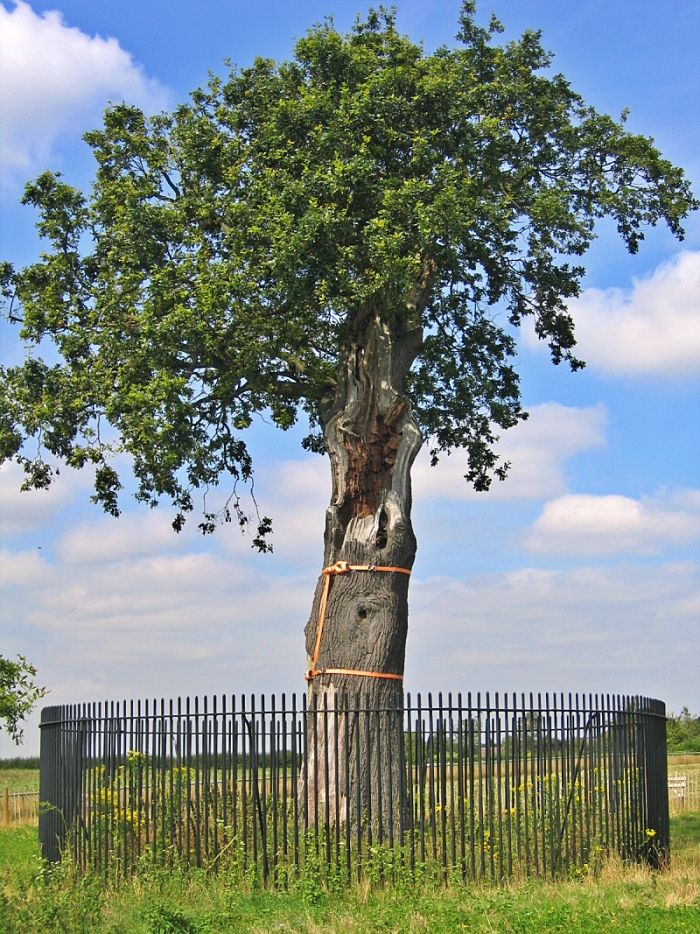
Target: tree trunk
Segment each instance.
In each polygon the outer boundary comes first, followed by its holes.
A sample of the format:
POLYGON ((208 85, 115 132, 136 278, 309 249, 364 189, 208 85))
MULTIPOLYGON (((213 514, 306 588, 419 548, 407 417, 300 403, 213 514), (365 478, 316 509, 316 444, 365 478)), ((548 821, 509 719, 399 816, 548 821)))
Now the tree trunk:
MULTIPOLYGON (((372 310, 356 326, 356 338, 349 347, 340 370, 335 399, 323 414, 323 428, 332 471, 332 500, 326 514, 324 568, 343 561, 351 565, 393 567, 411 571, 417 551, 411 521, 411 467, 423 441, 406 396, 406 377, 422 342, 422 329, 383 321, 372 310)), ((390 808, 397 819, 401 796, 400 755, 403 696, 403 680, 335 673, 315 675, 309 685, 309 709, 334 706, 334 699, 374 711, 392 709, 397 713, 350 714, 347 731, 343 713, 338 719, 338 731, 321 729, 321 718, 310 724, 307 763, 307 792, 310 815, 327 802, 340 802, 340 816, 371 813, 374 826, 382 813, 386 829, 390 808), (327 762, 339 762, 339 771, 320 766, 327 762), (346 812, 346 791, 350 789, 350 807, 346 812), (340 787, 336 797, 336 774, 340 787)), ((408 574, 389 571, 359 571, 331 575, 315 670, 333 668, 403 676, 408 622, 408 574)), ((308 668, 312 669, 326 578, 320 576, 306 633, 308 668)))

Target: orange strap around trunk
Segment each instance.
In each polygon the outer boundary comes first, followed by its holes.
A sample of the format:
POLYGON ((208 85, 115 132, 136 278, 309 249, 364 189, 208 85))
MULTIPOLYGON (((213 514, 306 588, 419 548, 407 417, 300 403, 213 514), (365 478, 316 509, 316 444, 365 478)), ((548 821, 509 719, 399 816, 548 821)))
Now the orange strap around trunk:
POLYGON ((344 561, 338 561, 333 565, 323 569, 322 573, 325 577, 324 587, 319 614, 319 623, 317 632, 311 669, 305 675, 306 682, 311 682, 315 676, 326 674, 339 674, 398 680, 403 680, 403 675, 341 668, 333 668, 317 669, 316 667, 324 624, 331 579, 332 576, 358 571, 369 572, 392 572, 405 574, 410 576, 411 570, 392 566, 352 565, 344 561))

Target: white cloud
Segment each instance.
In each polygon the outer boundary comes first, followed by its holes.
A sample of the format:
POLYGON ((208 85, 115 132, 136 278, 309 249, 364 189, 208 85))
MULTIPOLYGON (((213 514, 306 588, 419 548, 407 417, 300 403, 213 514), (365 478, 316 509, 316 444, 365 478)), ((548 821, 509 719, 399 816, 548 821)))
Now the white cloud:
MULTIPOLYGON (((4 652, 26 654, 39 669, 39 679, 51 689, 51 703, 114 697, 173 696, 198 693, 304 691, 304 632, 320 567, 323 517, 329 490, 327 459, 307 458, 263 469, 259 478, 259 500, 276 521, 275 555, 258 557, 250 549, 250 540, 228 525, 210 539, 202 539, 191 522, 180 537, 169 531, 169 512, 139 510, 115 520, 100 515, 76 528, 66 526, 53 555, 47 550, 0 554, 4 652)), ((527 567, 507 573, 455 578, 412 579, 406 686, 410 691, 425 687, 446 690, 617 690, 659 694, 676 707, 700 704, 695 673, 700 663, 700 571, 694 561, 663 565, 622 564, 615 568, 583 567, 562 571, 527 567)), ((537 492, 540 469, 550 486, 564 483, 563 464, 569 454, 601 442, 605 411, 546 406, 533 412, 532 433, 514 444, 529 466, 518 481, 520 491, 537 492)), ((667 513, 699 514, 699 494, 689 491, 642 502, 643 514, 655 514, 655 541, 666 540, 658 531, 667 513)))
POLYGON ((109 99, 126 100, 152 111, 166 107, 168 94, 157 80, 147 77, 144 71, 114 38, 92 37, 66 24, 60 11, 49 11, 40 16, 26 3, 19 0, 11 11, 0 5, 0 123, 3 129, 0 144, 0 167, 6 176, 13 179, 24 177, 49 155, 52 147, 63 134, 76 134, 94 124, 109 99))
POLYGON ((182 548, 186 543, 191 545, 192 533, 188 526, 187 533, 178 535, 172 529, 171 516, 166 510, 143 513, 126 513, 117 520, 102 517, 70 529, 62 538, 57 549, 61 561, 71 564, 100 563, 131 557, 140 558, 145 555, 182 548))
POLYGON ((686 545, 700 538, 700 491, 689 490, 677 493, 671 497, 644 498, 639 500, 617 495, 598 496, 585 494, 568 494, 546 503, 541 514, 533 524, 526 546, 532 551, 545 554, 605 555, 622 552, 640 554, 654 553, 667 545, 686 545))
POLYGON ((301 460, 285 461, 268 471, 271 476, 267 482, 274 488, 276 496, 283 501, 292 501, 305 508, 312 507, 321 501, 327 507, 331 493, 331 472, 328 458, 316 456, 301 460))
MULTIPOLYGON (((307 458, 285 461, 271 466, 263 465, 256 474, 255 494, 261 516, 269 516, 273 523, 273 534, 270 540, 274 550, 274 558, 303 567, 310 565, 320 569, 323 553, 323 542, 325 511, 329 504, 331 492, 330 467, 328 457, 308 456, 307 458)), ((236 527, 226 526, 215 533, 223 549, 234 556, 247 557, 251 555, 251 537, 248 533, 240 534, 236 527)), ((223 492, 219 492, 218 497, 209 496, 207 502, 217 509, 223 500, 223 492)), ((252 503, 242 500, 243 510, 251 514, 251 526, 254 530, 255 518, 252 514, 252 503)))
POLYGON ((700 701, 696 671, 700 670, 700 567, 693 561, 653 566, 627 562, 612 568, 582 567, 561 571, 526 568, 507 573, 477 575, 461 580, 439 578, 411 583, 411 616, 407 655, 407 686, 459 691, 600 690, 661 696, 675 710, 687 703, 696 708, 700 701))
MULTIPOLYGON (((488 495, 489 500, 542 499, 564 491, 566 487, 565 466, 568 459, 576 454, 605 444, 604 432, 607 416, 604 406, 585 408, 566 407, 557 403, 548 403, 530 408, 530 419, 503 433, 498 449, 504 460, 512 462, 508 477, 504 482, 494 481, 488 495)), ((413 486, 416 498, 461 500, 480 496, 464 479, 466 464, 464 452, 457 451, 448 457, 442 457, 437 467, 431 468, 426 445, 417 459, 413 472, 413 486)))
POLYGON ((80 489, 89 486, 92 478, 90 470, 82 474, 68 468, 62 468, 61 473, 49 490, 31 490, 22 492, 20 488, 25 477, 21 467, 14 462, 8 461, 0 466, 0 538, 6 538, 45 527, 57 512, 73 500, 80 489))
MULTIPOLYGON (((68 700, 60 687, 80 684, 87 678, 94 686, 90 700, 107 690, 119 694, 157 691, 166 696, 188 691, 276 689, 303 684, 304 659, 303 630, 309 615, 316 575, 288 575, 266 558, 247 561, 213 551, 174 553, 166 551, 124 555, 119 539, 112 539, 113 549, 102 547, 90 562, 85 560, 83 540, 68 537, 68 545, 59 548, 55 561, 37 557, 35 552, 2 553, 1 596, 5 647, 26 654, 39 669, 41 679, 52 689, 52 701, 68 700)), ((161 539, 148 518, 140 527, 134 522, 131 530, 157 544, 161 539)))
POLYGON ((35 586, 43 579, 46 572, 46 563, 36 551, 24 551, 16 554, 3 549, 0 552, 0 588, 30 586, 35 586))
MULTIPOLYGON (((247 548, 232 552, 219 538, 200 540, 194 530, 186 540, 171 535, 153 512, 114 521, 104 516, 62 536, 53 559, 29 551, 1 554, 3 635, 6 652, 26 654, 39 669, 40 680, 51 688, 51 702, 99 699, 108 696, 173 696, 189 693, 303 691, 304 633, 319 569, 288 536, 284 544, 292 558, 257 557, 247 548), (126 539, 113 532, 126 519, 126 539)), ((660 694, 677 706, 698 703, 695 677, 676 673, 676 659, 684 659, 683 670, 695 671, 700 662, 700 571, 693 561, 662 566, 621 565, 614 569, 582 567, 562 572, 535 568, 464 578, 412 579, 406 689, 430 687, 446 690, 612 689, 660 694)), ((304 463, 283 465, 279 491, 296 489, 302 517, 312 497, 326 498, 326 489, 311 489, 327 464, 320 460, 307 474, 304 463)), ((698 501, 695 493, 669 498, 664 508, 679 511, 698 501)))
MULTIPOLYGON (((569 308, 575 322, 579 356, 592 367, 616 376, 656 376, 672 378, 696 377, 700 375, 700 251, 684 251, 662 264, 647 278, 635 279, 631 289, 586 289, 580 298, 571 302, 569 308)), ((532 328, 524 329, 525 340, 532 346, 539 343, 532 328)))

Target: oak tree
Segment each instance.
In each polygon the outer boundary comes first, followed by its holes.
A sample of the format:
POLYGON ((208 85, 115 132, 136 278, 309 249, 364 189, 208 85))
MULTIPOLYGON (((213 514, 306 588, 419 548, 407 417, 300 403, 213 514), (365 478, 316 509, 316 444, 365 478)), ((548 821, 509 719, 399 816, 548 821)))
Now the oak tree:
MULTIPOLYGON (((537 31, 500 46, 498 21, 481 28, 468 1, 460 14, 457 45, 430 53, 398 32, 393 15, 380 8, 343 35, 328 21, 297 41, 291 61, 261 59, 198 90, 173 112, 149 118, 133 106, 110 106, 101 128, 85 135, 98 163, 92 191, 86 196, 49 171, 27 186, 23 201, 39 209, 38 227, 49 246, 38 262, 22 270, 2 267, 6 313, 30 348, 24 363, 1 372, 0 457, 22 462, 28 487, 45 487, 54 479, 54 462, 94 467, 94 501, 117 516, 121 483, 113 458, 130 454, 141 502, 171 501, 178 531, 195 504, 194 493, 230 481, 233 494, 221 513, 204 512, 200 528, 210 532, 220 518, 249 522, 239 491, 253 478, 244 431, 262 414, 284 431, 301 418, 311 426, 304 447, 329 455, 333 492, 326 516, 324 565, 411 569, 417 548, 411 524, 410 466, 425 441, 433 459, 458 448, 465 456, 465 480, 481 491, 508 471, 495 449, 498 433, 525 418, 514 361, 516 328, 529 316, 555 363, 580 368, 567 301, 580 294, 582 262, 599 218, 612 218, 629 252, 636 252, 647 228, 663 221, 681 239, 683 219, 696 204, 682 170, 665 161, 651 141, 589 106, 552 67, 537 31), (55 348, 49 361, 39 354, 45 342, 55 348)), ((305 636, 313 688, 400 703, 408 618, 408 574, 391 571, 321 574, 305 636)), ((253 543, 268 549, 270 521, 264 516, 255 522, 253 543)))

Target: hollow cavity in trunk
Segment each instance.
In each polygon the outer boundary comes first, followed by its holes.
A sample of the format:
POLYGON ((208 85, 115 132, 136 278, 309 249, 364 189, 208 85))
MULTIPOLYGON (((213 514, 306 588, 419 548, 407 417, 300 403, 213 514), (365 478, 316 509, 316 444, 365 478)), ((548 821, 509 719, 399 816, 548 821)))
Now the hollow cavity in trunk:
MULTIPOLYGON (((308 664, 320 671, 331 669, 371 672, 373 677, 334 672, 317 674, 310 683, 309 698, 312 743, 307 753, 307 792, 310 811, 350 792, 349 814, 385 814, 400 807, 401 787, 398 729, 403 702, 403 681, 378 677, 383 674, 403 675, 407 633, 409 576, 397 571, 367 571, 333 574, 328 587, 321 639, 316 646, 326 578, 320 575, 306 634, 308 664), (339 713, 319 713, 337 705, 339 713), (376 712, 388 709, 397 712, 391 716, 376 712), (340 764, 327 770, 326 761, 340 764)), ((402 328, 369 314, 365 324, 344 355, 335 397, 321 415, 332 474, 332 499, 326 514, 324 568, 342 562, 361 567, 412 569, 417 548, 411 522, 411 467, 423 441, 406 396, 406 378, 421 341, 421 330, 402 328)))

